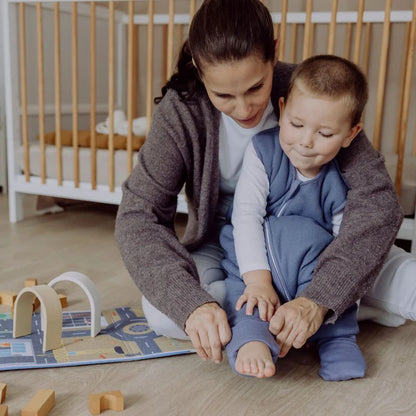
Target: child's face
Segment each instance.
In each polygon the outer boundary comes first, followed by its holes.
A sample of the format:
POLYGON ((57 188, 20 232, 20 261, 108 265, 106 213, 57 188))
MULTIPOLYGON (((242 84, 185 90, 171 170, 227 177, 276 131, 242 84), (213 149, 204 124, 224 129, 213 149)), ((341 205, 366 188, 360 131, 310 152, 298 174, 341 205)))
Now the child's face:
POLYGON ((273 69, 273 62, 264 62, 258 55, 253 55, 241 60, 204 66, 203 70, 202 79, 212 104, 220 111, 231 117, 243 128, 253 128, 260 122, 269 101, 272 87, 273 69))
POLYGON ((286 103, 282 97, 279 102, 280 110, 280 143, 283 150, 291 162, 299 171, 303 175, 307 177, 313 177, 317 175, 323 165, 331 161, 337 154, 342 147, 348 147, 353 139, 362 128, 361 122, 351 128, 351 115, 344 99, 312 95, 294 86, 286 103))

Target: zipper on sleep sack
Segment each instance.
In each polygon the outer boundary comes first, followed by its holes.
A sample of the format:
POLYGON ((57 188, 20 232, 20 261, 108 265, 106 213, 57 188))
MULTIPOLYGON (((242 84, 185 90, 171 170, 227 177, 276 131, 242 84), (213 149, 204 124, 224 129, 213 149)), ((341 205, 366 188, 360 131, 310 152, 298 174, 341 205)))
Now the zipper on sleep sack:
POLYGON ((266 241, 266 245, 269 249, 267 250, 269 255, 272 271, 272 276, 275 276, 277 281, 279 284, 278 290, 282 292, 282 294, 286 301, 290 301, 290 295, 284 280, 278 266, 278 262, 273 252, 270 248, 272 246, 271 242, 271 238, 269 218, 266 218, 264 224, 265 233, 266 241))

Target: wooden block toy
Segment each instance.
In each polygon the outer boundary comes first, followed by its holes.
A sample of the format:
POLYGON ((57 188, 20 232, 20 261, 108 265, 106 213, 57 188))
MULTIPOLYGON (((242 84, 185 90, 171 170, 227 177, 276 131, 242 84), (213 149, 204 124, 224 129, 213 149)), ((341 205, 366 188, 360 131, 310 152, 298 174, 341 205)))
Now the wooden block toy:
POLYGON ((55 390, 43 389, 45 390, 39 390, 26 406, 22 409, 21 416, 46 416, 49 412, 55 405, 55 390))
POLYGON ((67 297, 63 294, 58 292, 58 295, 62 308, 66 308, 68 305, 67 301, 67 297))
POLYGON ((0 403, 3 403, 5 400, 6 396, 7 384, 3 383, 0 383, 0 403))
POLYGON ((37 286, 38 284, 37 279, 35 278, 28 278, 30 279, 26 279, 24 283, 24 287, 30 287, 37 286))
POLYGON ((14 306, 15 301, 17 297, 17 293, 16 293, 9 291, 0 291, 0 304, 6 305, 12 307, 14 306))
POLYGON ((44 329, 43 344, 43 352, 57 348, 62 345, 61 334, 62 336, 62 308, 57 294, 55 290, 47 285, 38 285, 40 286, 28 287, 21 290, 17 298, 15 303, 13 325, 13 337, 15 338, 31 334, 32 328, 32 307, 33 298, 37 297, 42 305, 41 324, 44 329))
POLYGON ((91 309, 91 337, 95 337, 99 333, 101 329, 101 302, 99 293, 97 287, 91 279, 85 275, 79 272, 69 271, 62 274, 51 280, 48 284, 50 287, 54 287, 57 284, 64 281, 72 282, 79 286, 83 290, 87 297, 89 301, 91 309))
POLYGON ((8 416, 8 406, 3 404, 0 404, 0 416, 8 416))
POLYGON ((121 391, 110 391, 101 393, 89 394, 89 410, 92 415, 99 415, 104 410, 111 410, 120 411, 124 410, 124 397, 121 391))

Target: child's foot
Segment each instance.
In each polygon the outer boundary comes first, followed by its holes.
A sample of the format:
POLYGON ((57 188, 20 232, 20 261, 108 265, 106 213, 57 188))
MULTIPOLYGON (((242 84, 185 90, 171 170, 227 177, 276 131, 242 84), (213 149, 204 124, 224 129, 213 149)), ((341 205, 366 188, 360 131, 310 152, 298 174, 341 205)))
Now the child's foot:
POLYGON ((243 345, 238 351, 235 366, 237 372, 243 375, 254 376, 258 378, 264 378, 271 377, 275 374, 276 370, 269 347, 262 342, 256 341, 252 341, 243 345))
POLYGON ((344 337, 339 337, 331 339, 328 338, 320 341, 318 344, 319 353, 321 362, 321 367, 319 373, 324 380, 331 381, 340 381, 364 377, 366 366, 364 358, 356 342, 355 336, 348 336, 344 337))

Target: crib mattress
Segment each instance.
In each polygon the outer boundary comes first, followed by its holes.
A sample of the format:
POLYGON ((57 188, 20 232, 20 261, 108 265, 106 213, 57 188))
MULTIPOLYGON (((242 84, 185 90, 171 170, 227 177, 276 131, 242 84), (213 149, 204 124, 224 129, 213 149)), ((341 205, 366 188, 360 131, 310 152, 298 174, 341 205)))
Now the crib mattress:
MULTIPOLYGON (((127 151, 123 150, 114 150, 114 186, 119 188, 128 175, 127 167, 128 155, 127 151)), ((109 154, 108 150, 102 149, 96 149, 96 167, 97 165, 96 179, 98 185, 109 185, 109 154)), ((78 148, 79 172, 79 181, 85 183, 91 183, 91 150, 88 148, 78 148)), ((63 179, 69 181, 74 181, 74 153, 73 148, 64 146, 62 148, 62 171, 63 179)), ((53 145, 45 145, 46 173, 47 178, 57 179, 57 148, 53 145)), ((30 175, 41 176, 41 152, 39 143, 34 143, 29 146, 30 175)), ((19 161, 21 170, 24 171, 24 152, 22 146, 19 150, 19 161)), ((133 164, 135 164, 137 159, 137 152, 133 152, 133 164)))

